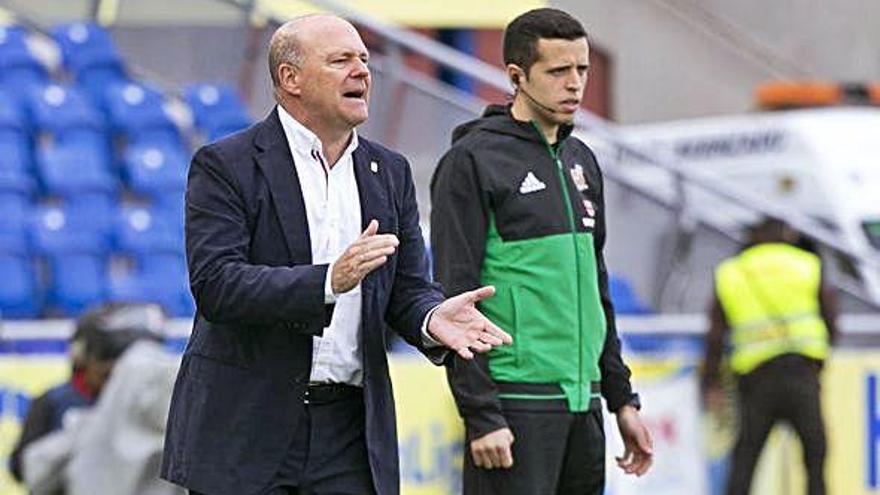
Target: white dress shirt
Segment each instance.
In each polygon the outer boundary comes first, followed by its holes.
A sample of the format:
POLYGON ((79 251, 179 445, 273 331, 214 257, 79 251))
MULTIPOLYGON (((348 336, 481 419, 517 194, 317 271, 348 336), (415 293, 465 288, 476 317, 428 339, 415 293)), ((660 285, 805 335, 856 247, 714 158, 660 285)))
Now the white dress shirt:
POLYGON ((336 303, 330 325, 324 329, 322 337, 313 337, 313 352, 310 383, 343 383, 362 386, 363 372, 360 329, 362 301, 360 284, 346 293, 334 295, 331 286, 332 263, 360 236, 362 222, 358 189, 355 177, 352 153, 358 146, 357 132, 353 130, 351 141, 337 162, 331 167, 324 156, 322 143, 316 135, 297 121, 279 105, 278 113, 293 156, 294 164, 301 187, 308 223, 313 264, 331 264, 325 283, 325 303, 336 303))

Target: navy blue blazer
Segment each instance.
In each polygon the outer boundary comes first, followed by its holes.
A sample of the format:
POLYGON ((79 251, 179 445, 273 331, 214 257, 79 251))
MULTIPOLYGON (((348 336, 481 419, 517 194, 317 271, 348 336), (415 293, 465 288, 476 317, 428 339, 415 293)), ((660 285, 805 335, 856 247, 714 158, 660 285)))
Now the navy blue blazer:
MULTIPOLYGON (((184 354, 171 401, 161 477, 190 489, 214 495, 246 495, 267 488, 285 456, 304 406, 303 397, 310 375, 313 335, 320 335, 332 316, 332 305, 324 305, 324 286, 328 265, 313 265, 305 207, 290 149, 276 110, 254 127, 199 149, 191 162, 186 195, 186 246, 191 289, 198 307, 193 331, 184 354)), ((438 363, 445 357, 444 349, 423 349, 420 327, 429 310, 443 300, 440 289, 428 280, 428 269, 410 167, 403 156, 362 138, 353 156, 364 230, 371 219, 378 219, 380 233, 395 233, 401 242, 394 256, 362 281, 362 330, 367 451, 376 489, 380 495, 396 495, 400 489, 394 404, 385 351, 384 330, 386 324, 438 363), (371 162, 377 163, 377 172, 371 171, 371 162)))

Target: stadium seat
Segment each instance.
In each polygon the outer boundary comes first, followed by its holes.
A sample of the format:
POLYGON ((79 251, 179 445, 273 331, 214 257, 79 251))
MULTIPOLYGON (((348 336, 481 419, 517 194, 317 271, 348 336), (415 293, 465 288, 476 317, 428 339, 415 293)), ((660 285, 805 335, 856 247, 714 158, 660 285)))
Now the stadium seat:
POLYGON ((13 192, 23 194, 30 193, 36 185, 30 172, 30 155, 29 144, 22 138, 7 134, 0 130, 0 192, 13 192))
POLYGON ((41 311, 39 292, 39 285, 35 277, 35 272, 30 259, 26 257, 13 256, 6 254, 0 254, 0 278, 3 282, 0 286, 0 319, 26 319, 38 317, 41 311))
POLYGON ((0 88, 0 128, 5 129, 14 129, 18 132, 25 133, 29 132, 31 126, 28 118, 28 114, 24 111, 17 94, 6 88, 0 88))
POLYGON ((70 198, 67 203, 59 206, 50 206, 37 209, 32 227, 32 242, 37 251, 44 254, 75 253, 102 255, 110 251, 112 244, 112 230, 117 211, 116 204, 112 197, 97 195, 85 195, 70 198))
POLYGON ((126 138, 130 142, 164 141, 170 143, 182 143, 180 133, 177 127, 167 114, 164 108, 164 98, 161 92, 148 86, 132 82, 113 84, 105 92, 105 103, 110 123, 115 133, 126 138))
POLYGON ((7 92, 0 91, 0 192, 7 192, 28 193, 34 188, 34 182, 30 173, 32 167, 31 146, 29 135, 29 124, 15 97, 7 92))
POLYGON ((85 22, 72 22, 56 25, 52 30, 52 35, 61 49, 64 66, 72 73, 77 83, 88 93, 95 103, 103 106, 106 88, 114 84, 122 83, 129 80, 125 65, 110 36, 104 28, 93 23, 85 22))
POLYGON ((163 216, 161 211, 146 207, 130 207, 121 209, 116 228, 116 246, 119 251, 137 257, 147 255, 164 253, 181 255, 184 251, 183 230, 176 228, 175 223, 163 216))
POLYGON ((182 146, 162 142, 156 143, 135 142, 126 148, 123 158, 123 165, 126 179, 131 190, 138 193, 150 196, 168 192, 180 194, 185 190, 189 161, 186 151, 182 146))
POLYGON ((60 142, 39 150, 37 162, 42 183, 48 193, 64 196, 69 196, 84 193, 92 193, 115 194, 118 189, 118 182, 111 172, 111 162, 106 150, 99 145, 85 141, 83 142, 60 142))
POLYGON ((32 206, 27 197, 19 194, 0 193, 0 240, 0 254, 14 254, 23 256, 28 254, 28 224, 32 206))
POLYGON ((19 92, 23 95, 32 88, 41 86, 48 81, 48 72, 40 61, 36 59, 28 47, 26 41, 27 33, 25 29, 19 26, 12 25, 10 26, 0 26, 0 84, 12 91, 19 92))
POLYGON ((237 121, 231 120, 227 120, 217 125, 207 127, 204 131, 204 134, 207 142, 214 142, 222 138, 232 134, 248 127, 251 123, 250 119, 246 118, 242 118, 237 121))
POLYGON ((621 276, 610 275, 608 281, 609 293, 614 305, 615 312, 619 314, 648 314, 653 313, 653 310, 639 298, 629 281, 621 276))
POLYGON ((203 83, 189 86, 184 90, 184 99, 193 112, 196 127, 207 137, 209 141, 213 141, 231 133, 245 128, 251 124, 251 120, 243 103, 240 98, 236 89, 228 84, 217 84, 203 83))
POLYGON ((49 257, 50 275, 51 281, 48 291, 48 302, 50 307, 64 316, 71 317, 79 316, 82 312, 92 306, 106 301, 109 276, 105 257, 98 255, 78 254, 60 254, 49 257))
POLYGON ((162 213, 163 217, 182 228, 184 223, 185 211, 185 191, 169 191, 152 197, 154 207, 162 213))
POLYGON ((111 280, 110 291, 110 300, 121 302, 129 301, 154 302, 160 304, 171 317, 191 317, 195 312, 195 306, 189 290, 187 271, 183 255, 171 255, 165 254, 140 257, 135 270, 127 275, 111 280))
POLYGON ((56 25, 51 30, 51 35, 61 50, 63 65, 75 75, 82 70, 98 65, 104 65, 117 63, 121 65, 121 59, 109 34, 103 27, 91 22, 75 21, 56 25))
POLYGON ((105 132, 104 118, 99 110, 80 88, 55 84, 50 84, 31 93, 28 100, 30 111, 37 131, 51 134, 55 136, 61 136, 67 133, 78 133, 87 132, 101 134, 105 132))

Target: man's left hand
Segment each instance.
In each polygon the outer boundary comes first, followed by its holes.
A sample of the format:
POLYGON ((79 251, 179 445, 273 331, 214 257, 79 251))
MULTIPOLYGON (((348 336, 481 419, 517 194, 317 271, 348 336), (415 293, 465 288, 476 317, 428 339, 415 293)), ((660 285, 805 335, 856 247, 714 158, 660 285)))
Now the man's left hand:
POLYGON ((479 301, 492 297, 496 292, 493 286, 485 286, 478 289, 460 294, 446 300, 437 307, 430 319, 427 330, 430 336, 441 344, 455 351, 464 359, 473 359, 473 352, 487 352, 494 347, 512 342, 511 336, 502 330, 478 311, 475 306, 479 301))
POLYGON ((640 477, 647 472, 653 463, 653 443, 649 430, 644 426, 636 408, 630 405, 624 405, 617 413, 617 423, 625 448, 624 456, 616 457, 617 465, 627 474, 634 474, 640 477))

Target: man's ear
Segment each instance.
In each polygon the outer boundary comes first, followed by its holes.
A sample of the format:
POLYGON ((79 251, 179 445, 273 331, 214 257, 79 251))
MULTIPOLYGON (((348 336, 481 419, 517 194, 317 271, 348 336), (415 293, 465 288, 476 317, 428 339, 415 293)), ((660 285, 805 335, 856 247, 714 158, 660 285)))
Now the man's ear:
POLYGON ((514 89, 518 89, 519 86, 525 78, 525 73, 522 68, 515 64, 507 64, 506 68, 509 79, 514 89))
POLYGON ((299 68, 293 64, 283 63, 277 67, 278 86, 280 90, 291 95, 300 95, 302 91, 301 76, 301 72, 299 68))

